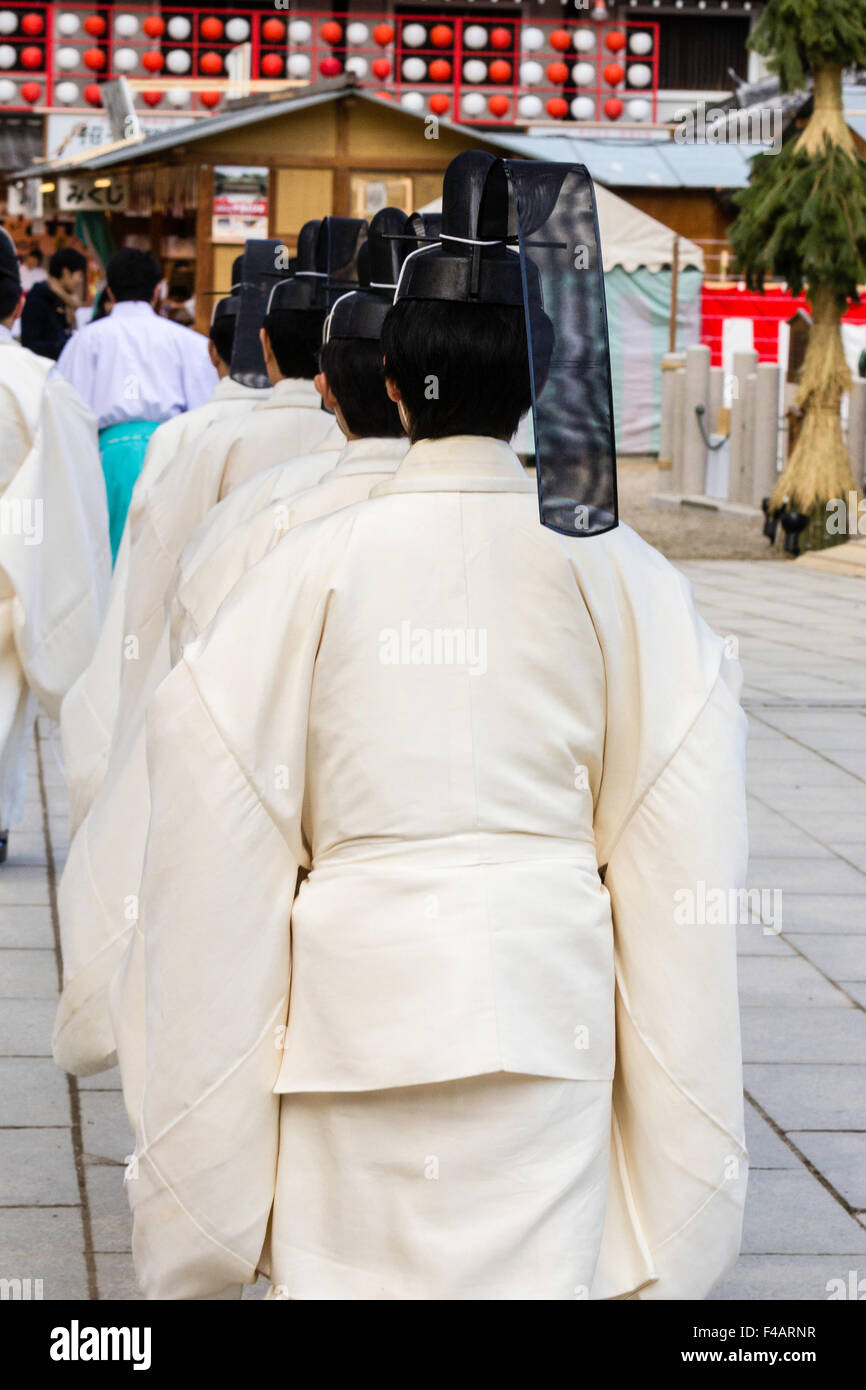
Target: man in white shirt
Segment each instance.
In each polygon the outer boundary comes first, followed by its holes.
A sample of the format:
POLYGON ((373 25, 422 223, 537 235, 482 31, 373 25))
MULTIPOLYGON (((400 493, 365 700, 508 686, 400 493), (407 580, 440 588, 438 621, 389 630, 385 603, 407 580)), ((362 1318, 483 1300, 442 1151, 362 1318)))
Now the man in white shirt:
POLYGON ((68 379, 98 418, 100 448, 108 500, 112 557, 116 556, 133 487, 141 468, 150 436, 161 422, 207 402, 217 383, 217 375, 208 355, 207 339, 158 315, 154 309, 161 272, 154 256, 126 247, 110 261, 106 275, 113 312, 76 334, 58 358, 58 371, 68 379))

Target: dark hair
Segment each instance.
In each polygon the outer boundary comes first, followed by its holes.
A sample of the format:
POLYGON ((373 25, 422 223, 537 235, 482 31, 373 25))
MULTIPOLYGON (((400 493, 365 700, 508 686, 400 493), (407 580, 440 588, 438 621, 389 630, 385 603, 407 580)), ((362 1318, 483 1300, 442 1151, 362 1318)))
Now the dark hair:
POLYGON ((107 267, 106 276, 108 287, 117 302, 142 300, 150 303, 157 285, 162 277, 159 262, 149 253, 132 248, 124 248, 113 257, 107 267))
POLYGON ((13 284, 0 280, 0 321, 4 320, 13 313, 21 297, 21 289, 13 284))
POLYGON ((313 379, 318 371, 318 353, 321 343, 323 316, 315 312, 276 309, 264 318, 263 326, 267 334, 282 377, 313 379))
POLYGON ((396 405, 387 397, 381 343, 377 341, 337 339, 323 345, 320 355, 321 369, 325 374, 347 425, 352 434, 362 438, 399 437, 404 433, 396 405))
POLYGON ((168 294, 169 299, 182 300, 184 301, 190 298, 190 289, 188 283, 184 281, 172 280, 169 285, 168 294))
POLYGON ((224 314, 213 321, 209 333, 209 337, 219 357, 226 366, 230 366, 237 319, 234 314, 224 314))
POLYGON ((79 271, 87 271, 87 260, 80 252, 70 247, 65 247, 53 253, 50 259, 48 270, 51 277, 59 279, 64 269, 68 269, 72 272, 79 271))
POLYGON ((42 250, 36 246, 32 246, 24 252, 24 259, 31 257, 35 257, 38 264, 42 264, 44 258, 42 250))
POLYGON ((532 402, 523 306, 502 306, 461 302, 400 300, 390 309, 384 321, 382 339, 386 375, 397 384, 410 419, 413 441, 461 434, 486 435, 510 439, 532 402))

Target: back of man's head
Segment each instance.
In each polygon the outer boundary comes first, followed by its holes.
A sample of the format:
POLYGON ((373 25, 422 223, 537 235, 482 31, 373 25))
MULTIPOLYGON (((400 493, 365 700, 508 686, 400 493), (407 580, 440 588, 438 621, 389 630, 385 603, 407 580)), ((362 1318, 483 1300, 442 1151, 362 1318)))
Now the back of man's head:
POLYGON ((115 302, 137 301, 152 302, 155 290, 162 277, 159 262, 149 253, 132 248, 125 248, 114 256, 108 265, 106 273, 107 283, 115 302))
POLYGON ((84 256, 78 251, 70 247, 66 247, 54 252, 49 261, 49 275, 55 279, 60 279, 64 270, 86 272, 87 262, 84 256))

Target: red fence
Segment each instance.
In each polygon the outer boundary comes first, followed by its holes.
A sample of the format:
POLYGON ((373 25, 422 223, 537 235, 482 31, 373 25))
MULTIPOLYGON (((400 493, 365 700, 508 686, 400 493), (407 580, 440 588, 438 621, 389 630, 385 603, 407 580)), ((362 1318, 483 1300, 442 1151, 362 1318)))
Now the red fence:
POLYGON ((216 110, 225 98, 220 89, 201 90, 202 81, 227 78, 226 58, 235 46, 249 43, 251 79, 303 83, 351 71, 361 85, 418 113, 439 115, 465 123, 506 125, 540 120, 637 123, 655 120, 658 80, 658 25, 651 22, 601 21, 573 16, 551 23, 506 16, 492 21, 425 12, 414 15, 296 11, 282 17, 256 6, 210 12, 206 7, 165 7, 162 14, 134 5, 80 6, 0 1, 0 110, 100 106, 99 81, 120 75, 152 81, 153 86, 136 92, 139 103, 150 108, 216 110))
MULTIPOLYGON (((726 319, 741 318, 751 319, 753 323, 753 342, 759 361, 777 362, 779 325, 791 317, 800 309, 809 309, 805 296, 794 297, 790 291, 775 287, 768 287, 763 294, 743 289, 736 285, 714 287, 710 285, 702 289, 702 343, 710 347, 712 366, 722 366, 722 342, 723 324, 726 319)), ((845 322, 866 323, 866 303, 850 306, 844 317, 845 322)))

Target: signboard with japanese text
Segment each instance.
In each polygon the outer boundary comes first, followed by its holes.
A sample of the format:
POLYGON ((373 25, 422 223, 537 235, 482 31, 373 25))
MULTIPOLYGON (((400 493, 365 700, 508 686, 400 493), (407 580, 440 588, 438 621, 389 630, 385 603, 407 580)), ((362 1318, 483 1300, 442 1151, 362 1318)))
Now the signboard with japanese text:
POLYGON ((57 181, 57 204, 59 212, 110 211, 124 211, 127 206, 127 181, 122 175, 112 178, 83 174, 74 176, 60 176, 57 181))
POLYGON ((215 166, 212 229, 212 242, 242 243, 249 238, 266 238, 268 234, 268 185, 269 171, 267 167, 231 166, 215 166))

